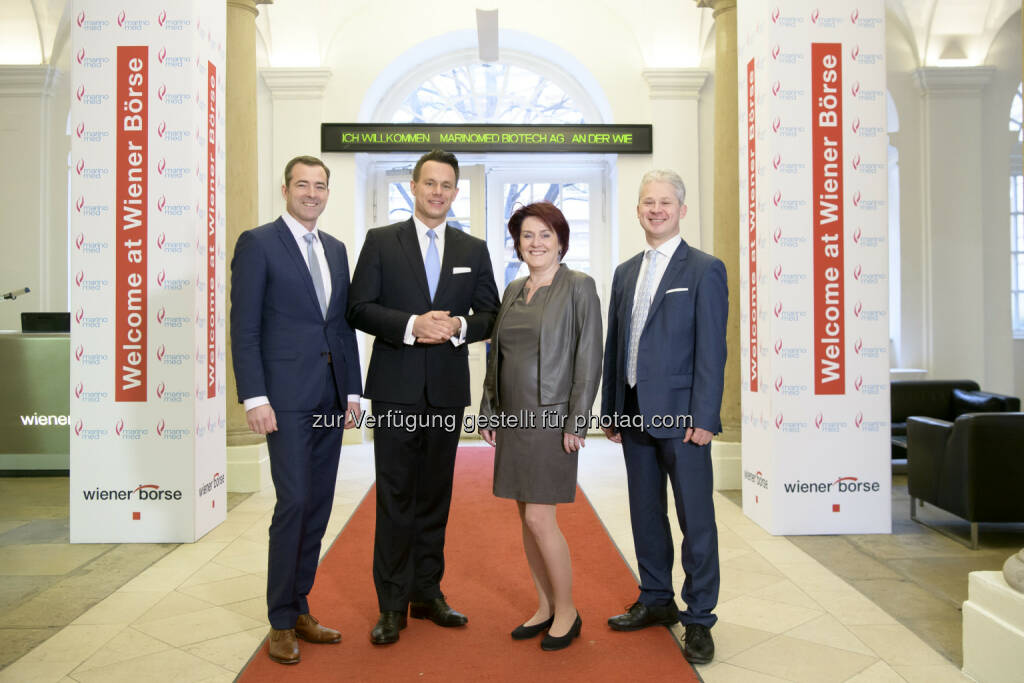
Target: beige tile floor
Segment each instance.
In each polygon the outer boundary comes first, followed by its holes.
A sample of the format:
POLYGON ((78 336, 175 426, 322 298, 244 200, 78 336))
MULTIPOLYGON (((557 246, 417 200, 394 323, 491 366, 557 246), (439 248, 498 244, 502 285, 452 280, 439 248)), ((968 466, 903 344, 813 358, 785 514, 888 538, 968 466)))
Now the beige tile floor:
MULTIPOLYGON (((165 546, 149 546, 150 563, 61 629, 55 616, 36 628, 26 609, 25 624, 9 630, 44 630, 45 640, 0 671, 0 681, 233 681, 268 630, 263 602, 266 560, 266 532, 274 501, 272 488, 248 497, 229 512, 227 521, 198 542, 161 553, 165 546)), ((739 507, 723 495, 716 496, 723 581, 715 636, 718 652, 714 663, 698 668, 704 681, 940 681, 964 680, 957 668, 900 622, 787 538, 773 537, 745 517, 739 507)), ((636 570, 625 492, 625 473, 618 447, 601 439, 592 439, 580 460, 580 483, 627 562, 636 570)), ((374 476, 370 446, 345 446, 325 550, 363 498, 374 476)), ((3 583, 42 579, 39 565, 31 553, 0 547, 0 573, 3 583)), ((125 556, 142 546, 64 546, 64 553, 47 554, 48 566, 65 568, 75 562, 91 564, 123 548, 125 556)), ((58 600, 52 599, 38 607, 57 610, 58 600)), ((0 534, 18 530, 16 526, 0 526, 0 534)), ((31 495, 21 501, 28 509, 31 495)), ((9 514, 0 519, 17 520, 9 514)))

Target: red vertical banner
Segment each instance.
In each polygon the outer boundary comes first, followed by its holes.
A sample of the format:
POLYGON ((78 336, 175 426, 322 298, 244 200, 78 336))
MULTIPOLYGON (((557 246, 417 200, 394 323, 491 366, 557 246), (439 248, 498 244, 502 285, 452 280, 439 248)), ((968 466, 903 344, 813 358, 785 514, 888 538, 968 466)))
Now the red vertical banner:
POLYGON ((749 267, 748 300, 749 334, 749 380, 751 392, 758 392, 759 360, 757 291, 758 286, 757 273, 757 244, 756 163, 755 68, 755 62, 753 58, 747 64, 747 120, 748 166, 747 172, 748 184, 748 245, 749 267))
POLYGON ((148 123, 148 46, 117 46, 116 151, 116 232, 115 375, 115 402, 143 402, 147 400, 147 247, 148 155, 147 151, 148 123))
POLYGON ((217 245, 216 235, 217 207, 216 203, 217 181, 216 125, 217 121, 217 82, 216 67, 212 62, 208 62, 207 77, 208 92, 207 103, 207 178, 207 242, 206 257, 207 305, 207 398, 215 398, 217 389, 217 379, 216 374, 217 352, 216 344, 217 324, 216 298, 217 294, 216 277, 217 245))
POLYGON ((843 189, 842 58, 842 43, 811 43, 811 75, 813 207, 814 357, 815 394, 845 395, 845 288, 843 251, 844 237, 843 189))

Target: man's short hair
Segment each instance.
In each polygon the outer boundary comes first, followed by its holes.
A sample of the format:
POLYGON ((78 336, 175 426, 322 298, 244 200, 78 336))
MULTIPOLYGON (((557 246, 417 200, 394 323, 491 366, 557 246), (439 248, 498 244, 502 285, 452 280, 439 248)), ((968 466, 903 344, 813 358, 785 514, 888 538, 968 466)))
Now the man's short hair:
POLYGON ((638 199, 642 196, 644 187, 651 182, 666 182, 672 185, 680 205, 685 204, 686 189, 682 179, 677 173, 671 170, 663 169, 657 169, 646 172, 640 182, 638 193, 638 199))
POLYGON ((443 163, 451 166, 454 170, 456 183, 459 178, 459 165, 455 155, 440 149, 434 149, 419 158, 413 170, 412 179, 414 182, 418 182, 422 166, 429 161, 433 161, 443 163))
POLYGON ((289 187, 293 169, 296 164, 301 164, 309 166, 318 166, 324 169, 329 184, 330 173, 329 169, 322 160, 316 157, 307 155, 302 155, 291 159, 286 165, 284 175, 285 187, 289 187))

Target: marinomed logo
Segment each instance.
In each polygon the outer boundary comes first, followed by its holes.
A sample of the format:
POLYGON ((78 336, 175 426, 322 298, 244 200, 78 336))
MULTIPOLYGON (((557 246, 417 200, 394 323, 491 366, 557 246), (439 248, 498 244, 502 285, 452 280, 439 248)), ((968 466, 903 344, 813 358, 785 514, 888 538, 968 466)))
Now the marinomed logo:
POLYGON ((139 484, 135 489, 106 489, 96 488, 82 491, 83 497, 86 501, 125 501, 129 500, 146 501, 177 501, 182 499, 182 490, 163 489, 157 484, 139 484))
POLYGON ((879 492, 881 488, 879 481, 861 481, 858 477, 850 476, 842 476, 833 481, 806 482, 799 480, 792 482, 784 482, 783 486, 785 493, 802 494, 827 493, 872 493, 879 492))

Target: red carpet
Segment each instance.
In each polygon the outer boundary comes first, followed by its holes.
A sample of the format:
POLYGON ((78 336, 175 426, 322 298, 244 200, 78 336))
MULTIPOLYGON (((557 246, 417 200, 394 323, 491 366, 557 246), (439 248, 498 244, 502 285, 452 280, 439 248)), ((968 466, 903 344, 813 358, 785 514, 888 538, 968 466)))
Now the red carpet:
POLYGON ((574 596, 583 621, 581 637, 564 651, 543 652, 538 640, 513 641, 508 633, 536 609, 535 594, 522 549, 519 520, 514 502, 491 495, 493 450, 472 447, 459 449, 446 547, 446 571, 442 587, 450 604, 470 617, 467 627, 447 630, 425 620, 410 619, 397 644, 374 647, 367 638, 379 615, 371 572, 375 501, 372 488, 321 563, 310 601, 312 613, 327 625, 340 629, 344 637, 340 645, 316 645, 300 642, 302 661, 288 667, 268 660, 265 642, 239 677, 238 681, 425 681, 512 680, 516 681, 670 679, 677 681, 698 681, 668 630, 657 626, 629 634, 612 631, 605 621, 635 599, 638 585, 580 489, 575 504, 558 506, 559 523, 572 551, 574 577, 574 596))

